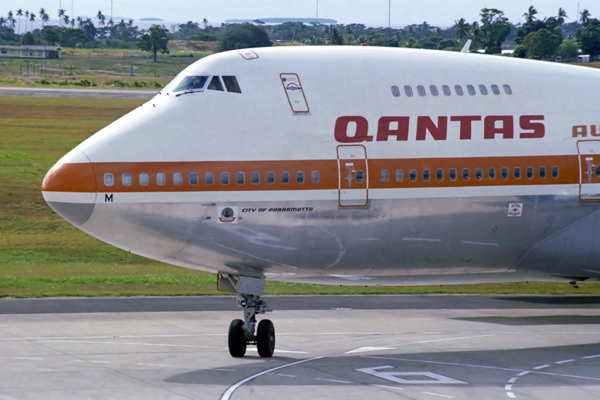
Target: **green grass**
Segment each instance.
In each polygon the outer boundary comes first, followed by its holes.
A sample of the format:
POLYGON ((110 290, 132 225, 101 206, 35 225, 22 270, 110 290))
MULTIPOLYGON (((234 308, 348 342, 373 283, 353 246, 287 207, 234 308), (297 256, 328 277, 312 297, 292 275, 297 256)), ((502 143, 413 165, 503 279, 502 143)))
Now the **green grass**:
MULTIPOLYGON (((139 105, 139 100, 12 97, 0 97, 0 297, 168 295, 216 295, 216 275, 164 264, 128 253, 108 245, 80 231, 54 213, 44 202, 40 189, 43 178, 50 167, 61 157, 86 138, 139 105)), ((352 294, 419 293, 576 294, 600 294, 600 285, 583 283, 578 291, 573 289, 567 284, 531 283, 414 287, 327 286, 291 283, 267 282, 266 294, 352 294)))

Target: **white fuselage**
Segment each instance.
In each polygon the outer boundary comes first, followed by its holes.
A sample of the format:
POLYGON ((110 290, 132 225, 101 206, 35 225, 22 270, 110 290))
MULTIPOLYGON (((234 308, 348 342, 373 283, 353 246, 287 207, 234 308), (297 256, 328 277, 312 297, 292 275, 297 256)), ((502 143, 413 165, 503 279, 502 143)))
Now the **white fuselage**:
POLYGON ((45 199, 55 210, 84 231, 122 249, 173 264, 210 271, 222 271, 277 280, 356 284, 456 283, 537 279, 596 280, 600 274, 600 255, 597 250, 600 202, 600 122, 598 115, 600 72, 595 69, 464 53, 365 47, 292 47, 234 51, 210 56, 188 67, 156 97, 86 140, 57 163, 47 175, 43 189, 45 199))

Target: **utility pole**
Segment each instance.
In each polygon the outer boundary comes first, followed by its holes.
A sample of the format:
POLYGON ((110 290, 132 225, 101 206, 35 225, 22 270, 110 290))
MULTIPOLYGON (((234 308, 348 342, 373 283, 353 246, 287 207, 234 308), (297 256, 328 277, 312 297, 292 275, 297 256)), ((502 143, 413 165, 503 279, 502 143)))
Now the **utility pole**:
POLYGON ((577 20, 576 20, 579 25, 580 18, 580 14, 579 11, 580 7, 580 3, 578 1, 577 10, 577 20))
POLYGON ((391 0, 389 0, 388 7, 388 46, 392 47, 391 46, 391 0))

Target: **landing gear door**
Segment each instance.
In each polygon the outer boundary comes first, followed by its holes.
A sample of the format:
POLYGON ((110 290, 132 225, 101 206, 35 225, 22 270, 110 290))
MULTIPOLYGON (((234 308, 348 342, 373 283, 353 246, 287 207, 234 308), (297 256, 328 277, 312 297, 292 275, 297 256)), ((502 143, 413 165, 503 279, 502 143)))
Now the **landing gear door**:
POLYGON ((600 200, 600 140, 589 140, 585 141, 580 141, 577 143, 578 147, 580 172, 580 200, 588 201, 595 200, 600 200))
POLYGON ((339 187, 339 205, 342 207, 362 207, 368 205, 368 164, 366 148, 361 145, 341 145, 337 147, 338 163, 339 187))

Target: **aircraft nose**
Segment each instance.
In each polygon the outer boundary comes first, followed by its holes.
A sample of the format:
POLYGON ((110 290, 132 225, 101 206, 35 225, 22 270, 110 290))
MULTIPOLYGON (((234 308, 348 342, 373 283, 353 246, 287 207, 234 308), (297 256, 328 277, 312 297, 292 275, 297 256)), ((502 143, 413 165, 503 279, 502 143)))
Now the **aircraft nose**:
POLYGON ((80 151, 73 151, 57 162, 48 172, 43 180, 42 191, 45 200, 50 207, 62 217, 71 223, 78 226, 84 224, 91 216, 94 210, 96 194, 96 178, 92 163, 84 153, 80 151))

